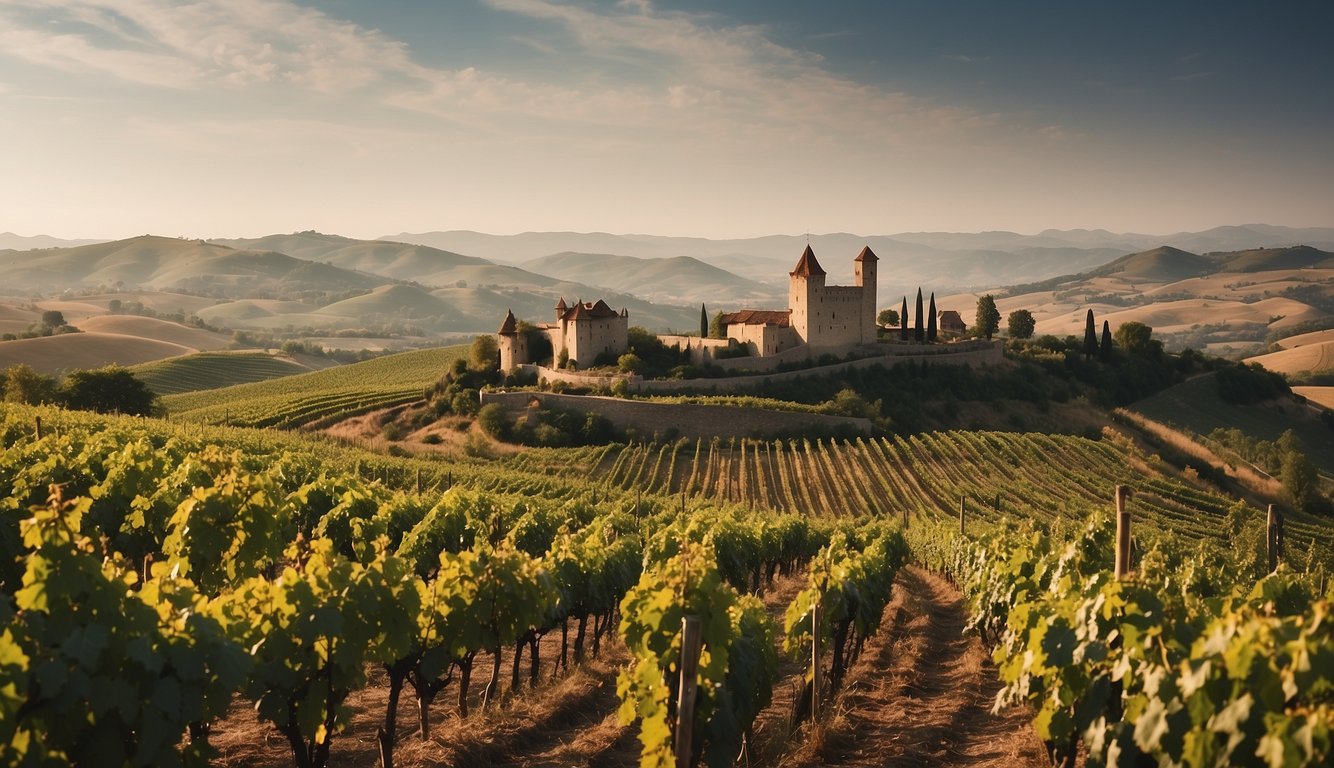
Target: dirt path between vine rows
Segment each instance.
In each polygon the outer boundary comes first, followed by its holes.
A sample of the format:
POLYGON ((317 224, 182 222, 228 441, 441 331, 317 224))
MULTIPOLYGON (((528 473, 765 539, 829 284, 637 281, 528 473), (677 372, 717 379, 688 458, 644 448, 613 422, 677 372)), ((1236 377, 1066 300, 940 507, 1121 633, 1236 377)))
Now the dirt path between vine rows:
POLYGON ((965 603, 961 594, 943 578, 917 566, 907 566, 900 573, 880 631, 869 639, 821 733, 807 735, 806 742, 780 762, 784 766, 832 765, 851 766, 958 766, 970 768, 1050 765, 1030 723, 1030 712, 1014 709, 996 716, 990 712, 999 683, 988 655, 977 638, 964 635, 965 603))

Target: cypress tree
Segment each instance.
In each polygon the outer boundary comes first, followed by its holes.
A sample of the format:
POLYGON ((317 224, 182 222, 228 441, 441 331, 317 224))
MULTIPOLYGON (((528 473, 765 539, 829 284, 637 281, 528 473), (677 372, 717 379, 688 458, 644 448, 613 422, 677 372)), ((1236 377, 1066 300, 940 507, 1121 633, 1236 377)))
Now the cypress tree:
POLYGON ((1109 321, 1104 320, 1099 353, 1099 359, 1105 362, 1110 361, 1112 354, 1112 335, 1110 330, 1109 321))
POLYGON ((900 316, 901 327, 900 330, 900 341, 907 341, 908 337, 908 307, 905 294, 902 301, 900 316))
POLYGON ((934 292, 931 292, 930 299, 929 310, 927 324, 927 340, 933 342, 937 339, 938 332, 937 321, 937 314, 934 296, 934 292))
POLYGON ((1098 340, 1093 310, 1091 308, 1087 311, 1086 320, 1086 325, 1083 346, 1083 353, 1086 359, 1091 359, 1098 351, 1098 340))
POLYGON ((709 321, 704 303, 701 304, 700 329, 700 334, 701 338, 707 338, 709 334, 709 321))
POLYGON ((914 337, 916 341, 921 342, 925 340, 924 314, 923 299, 921 290, 919 286, 916 298, 914 337))

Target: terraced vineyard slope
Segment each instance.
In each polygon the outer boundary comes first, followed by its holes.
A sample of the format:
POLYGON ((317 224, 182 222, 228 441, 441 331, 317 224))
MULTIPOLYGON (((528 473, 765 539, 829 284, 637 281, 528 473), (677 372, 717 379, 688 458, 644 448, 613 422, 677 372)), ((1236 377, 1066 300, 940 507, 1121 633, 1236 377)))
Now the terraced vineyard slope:
POLYGON ((425 388, 439 379, 453 361, 466 354, 466 346, 456 346, 395 354, 360 363, 278 379, 200 392, 168 396, 163 401, 170 418, 199 423, 254 427, 295 428, 337 415, 352 415, 377 408, 401 404, 421 397, 425 388))
MULTIPOLYGON (((1191 539, 1228 539, 1263 521, 1263 511, 1181 479, 1159 460, 1117 442, 1070 436, 1027 433, 958 431, 850 441, 684 441, 672 443, 638 443, 623 447, 528 451, 510 460, 512 468, 535 474, 587 476, 615 490, 724 500, 754 508, 837 516, 876 515, 956 516, 962 497, 971 519, 1084 520, 1092 510, 1106 508, 1118 483, 1135 488, 1134 506, 1137 521, 1191 539)), ((1334 522, 1291 511, 1286 525, 1290 552, 1312 562, 1334 562, 1330 546, 1334 522)))

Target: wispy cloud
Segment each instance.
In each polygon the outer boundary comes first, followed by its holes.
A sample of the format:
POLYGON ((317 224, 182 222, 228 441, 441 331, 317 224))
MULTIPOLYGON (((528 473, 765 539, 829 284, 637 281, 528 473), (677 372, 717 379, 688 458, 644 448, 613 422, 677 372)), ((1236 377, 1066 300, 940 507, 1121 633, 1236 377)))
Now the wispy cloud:
POLYGON ((1194 72, 1175 76, 1171 79, 1178 82, 1190 82, 1211 77, 1214 73, 1210 71, 1202 71, 1200 72, 1194 72))
POLYGON ((413 75, 416 69, 403 45, 374 32, 283 0, 216 0, 184 4, 167 0, 78 0, 58 4, 36 0, 11 0, 0 13, 0 53, 42 65, 147 85, 181 89, 213 86, 236 87, 267 83, 286 83, 323 92, 344 91, 368 86, 390 73, 413 75))

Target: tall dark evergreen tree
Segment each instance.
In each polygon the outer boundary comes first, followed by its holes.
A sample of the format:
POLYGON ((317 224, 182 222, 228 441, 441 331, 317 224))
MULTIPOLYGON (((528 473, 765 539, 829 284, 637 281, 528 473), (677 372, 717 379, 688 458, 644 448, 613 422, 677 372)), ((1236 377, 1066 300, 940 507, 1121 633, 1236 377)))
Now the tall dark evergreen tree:
POLYGON ((705 306, 702 302, 701 306, 700 327, 700 334, 701 338, 707 338, 709 334, 709 320, 705 306))
POLYGON ((908 307, 905 294, 903 298, 900 314, 900 321, 901 325, 900 332, 900 341, 908 341, 908 307))
POLYGON ((1087 311, 1086 318, 1086 325, 1083 346, 1083 353, 1086 359, 1091 359, 1098 351, 1099 346, 1093 310, 1091 308, 1087 311))
POLYGON ((1109 321, 1104 320, 1099 351, 1099 359, 1105 362, 1110 361, 1112 356, 1112 334, 1110 330, 1109 321))
POLYGON ((919 286, 916 298, 914 337, 916 341, 920 342, 925 340, 924 314, 923 299, 922 293, 919 286))
POLYGON ((928 341, 934 342, 937 338, 938 332, 936 307, 934 297, 934 291, 930 296, 926 335, 928 341))
POLYGON ((985 336, 986 340, 991 340, 993 335, 999 329, 1000 313, 995 303, 994 296, 990 294, 986 294, 978 299, 975 318, 974 333, 985 336))

